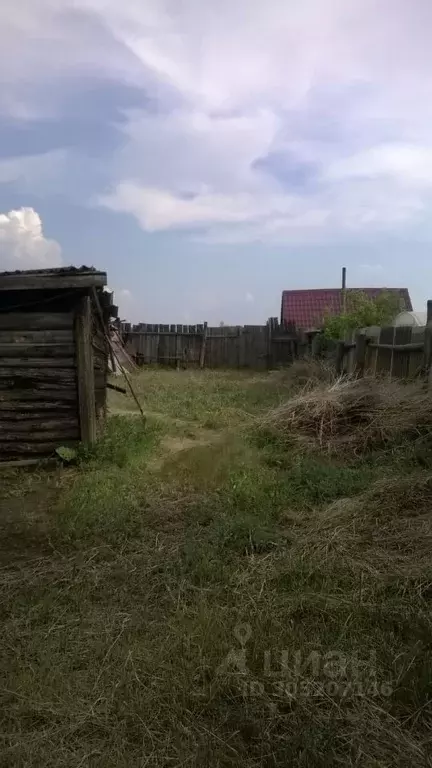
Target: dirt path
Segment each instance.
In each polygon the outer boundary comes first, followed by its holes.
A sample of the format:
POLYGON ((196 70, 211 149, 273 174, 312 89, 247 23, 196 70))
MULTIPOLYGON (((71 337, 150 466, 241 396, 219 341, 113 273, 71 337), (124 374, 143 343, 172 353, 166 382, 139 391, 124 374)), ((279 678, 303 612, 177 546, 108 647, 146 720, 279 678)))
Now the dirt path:
POLYGON ((202 430, 201 433, 197 433, 195 437, 183 437, 167 436, 161 439, 160 450, 161 455, 157 456, 149 465, 151 469, 160 469, 169 459, 178 454, 202 447, 203 448, 214 444, 219 441, 223 436, 219 433, 211 433, 207 430, 202 430))
MULTIPOLYGON (((145 416, 160 422, 164 425, 185 431, 188 434, 180 435, 167 434, 162 437, 156 454, 147 465, 149 470, 158 471, 173 457, 181 453, 194 450, 200 447, 204 448, 219 442, 226 434, 226 430, 219 431, 206 428, 202 426, 197 422, 170 416, 164 413, 153 411, 145 411, 145 416)), ((140 415, 138 411, 133 411, 115 408, 110 410, 110 415, 115 415, 136 417, 140 415)))

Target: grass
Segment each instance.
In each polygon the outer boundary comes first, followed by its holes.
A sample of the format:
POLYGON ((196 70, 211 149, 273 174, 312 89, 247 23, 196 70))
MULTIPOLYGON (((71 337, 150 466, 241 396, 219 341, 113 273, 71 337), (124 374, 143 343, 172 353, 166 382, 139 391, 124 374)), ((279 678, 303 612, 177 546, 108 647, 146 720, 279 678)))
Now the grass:
POLYGON ((363 457, 329 458, 326 453, 292 451, 285 441, 261 431, 261 417, 290 396, 292 382, 285 376, 151 370, 138 375, 136 382, 149 417, 146 425, 134 414, 131 400, 115 395, 106 432, 96 449, 78 466, 46 472, 3 472, 0 490, 0 561, 2 634, 0 638, 1 766, 121 768, 176 766, 257 768, 343 766, 424 766, 432 763, 430 750, 432 543, 430 504, 431 478, 427 460, 409 445, 363 457))
MULTIPOLYGON (((178 372, 149 368, 144 377, 137 377, 135 385, 138 396, 145 402, 147 412, 159 419, 179 422, 184 421, 210 429, 246 423, 252 415, 281 402, 286 393, 286 385, 281 377, 258 373, 252 376, 247 373, 224 371, 204 371, 190 370, 178 372)), ((114 409, 122 412, 135 410, 135 404, 132 398, 126 398, 113 392, 112 404, 114 409)))

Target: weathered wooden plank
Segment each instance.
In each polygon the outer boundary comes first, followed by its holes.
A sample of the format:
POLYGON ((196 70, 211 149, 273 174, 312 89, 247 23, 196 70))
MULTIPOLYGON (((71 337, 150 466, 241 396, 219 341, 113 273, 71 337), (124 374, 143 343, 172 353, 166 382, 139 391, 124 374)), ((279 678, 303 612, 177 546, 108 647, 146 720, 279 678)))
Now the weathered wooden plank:
POLYGON ((61 313, 51 313, 48 311, 44 313, 36 312, 18 313, 0 312, 0 331, 12 330, 16 332, 21 331, 35 331, 40 330, 44 331, 53 330, 55 331, 71 329, 73 324, 73 314, 69 312, 61 313))
POLYGON ((85 296, 81 301, 75 320, 75 335, 77 362, 78 400, 79 406, 80 434, 82 442, 86 445, 92 445, 96 439, 96 423, 95 382, 92 343, 92 324, 91 301, 89 296, 85 296))
POLYGON ((7 430, 2 429, 0 436, 0 454, 2 444, 7 443, 11 443, 23 441, 27 443, 51 442, 62 446, 63 441, 79 439, 80 432, 78 424, 75 427, 61 428, 60 427, 54 430, 39 430, 15 431, 15 425, 7 430))
POLYGON ((401 352, 408 352, 420 351, 424 349, 424 343, 422 342, 406 343, 402 344, 384 343, 379 342, 379 343, 370 342, 369 345, 371 349, 380 349, 401 352))
POLYGON ((54 435, 73 432, 75 437, 79 437, 78 431, 79 429, 78 420, 78 416, 65 418, 47 418, 43 416, 40 418, 30 417, 27 413, 25 418, 20 418, 23 414, 14 414, 14 418, 10 413, 8 418, 4 418, 2 413, 0 413, 0 441, 7 438, 3 437, 9 433, 20 434, 29 432, 28 440, 33 442, 33 434, 44 434, 51 431, 54 435))
POLYGON ((30 399, 49 400, 66 400, 77 401, 77 391, 76 382, 64 381, 63 380, 43 382, 30 382, 27 380, 18 379, 14 380, 4 380, 0 379, 0 400, 15 399, 32 400, 30 399), (33 393, 34 398, 30 397, 33 393))
POLYGON ((205 321, 204 325, 201 344, 199 360, 200 368, 204 368, 207 337, 207 329, 208 325, 205 321))
MULTIPOLYGON (((108 348, 109 356, 112 370, 115 371, 118 369, 118 362, 115 356, 113 348, 110 342, 107 330, 107 323, 104 317, 100 303, 99 296, 94 286, 91 291, 93 306, 96 311, 97 318, 99 322, 96 328, 96 333, 101 333, 108 348)), ((90 345, 90 349, 89 354, 91 358, 93 356, 92 341, 93 341, 92 306, 90 301, 90 310, 89 308, 90 316, 89 323, 90 345)))
POLYGON ((44 461, 43 457, 38 458, 22 459, 9 460, 3 461, 0 456, 0 469, 16 468, 30 466, 34 466, 39 464, 44 461))
POLYGON ((0 345, 12 343, 20 343, 30 345, 62 344, 73 345, 73 331, 71 327, 69 330, 0 330, 0 345))
POLYGON ((100 300, 101 306, 103 309, 107 309, 113 305, 114 295, 114 293, 109 291, 103 291, 100 296, 100 300))
POLYGON ((248 350, 248 335, 246 331, 242 328, 238 336, 237 341, 237 365, 241 368, 247 366, 248 350))
POLYGON ((70 419, 76 420, 78 416, 76 407, 70 404, 60 403, 55 404, 42 402, 25 403, 13 400, 8 402, 0 401, 0 422, 7 421, 22 421, 27 422, 33 420, 70 419))
POLYGON ((355 359, 354 363, 355 367, 355 371, 358 375, 363 376, 365 369, 366 358, 367 344, 367 338, 365 332, 357 332, 355 339, 355 359))
POLYGON ((340 375, 343 373, 343 369, 345 353, 345 341, 338 341, 337 345, 336 354, 336 358, 335 365, 337 374, 340 375))
POLYGON ((57 366, 54 368, 50 368, 45 365, 42 367, 27 367, 18 360, 19 365, 11 365, 9 360, 9 367, 4 367, 2 359, 0 367, 0 380, 19 379, 25 379, 33 381, 53 381, 60 380, 74 382, 76 378, 73 361, 68 362, 69 367, 61 366, 57 366))
POLYGON ((13 357, 2 357, 0 354, 0 366, 5 369, 14 372, 18 370, 23 370, 30 372, 37 369, 42 369, 45 373, 47 370, 59 372, 58 371, 74 370, 77 365, 73 357, 61 358, 37 358, 21 356, 13 357))
POLYGON ((77 403, 77 393, 76 386, 59 387, 59 385, 51 382, 48 387, 44 384, 37 384, 30 389, 20 388, 9 388, 3 389, 0 381, 0 408, 7 406, 3 404, 14 403, 27 403, 34 402, 39 404, 42 402, 49 404, 66 402, 77 403))
POLYGON ((379 337, 376 366, 376 375, 392 375, 393 354, 395 331, 395 327, 388 326, 381 328, 380 337, 379 337))
MULTIPOLYGON (((406 366, 406 375, 410 378, 414 378, 418 376, 422 373, 425 374, 424 362, 425 364, 424 348, 422 351, 409 354, 406 366)), ((417 341, 422 342, 424 347, 426 336, 427 336, 425 327, 414 327, 410 329, 411 333, 411 338, 413 342, 417 341)))
POLYGON ((381 330, 378 326, 374 326, 366 329, 366 335, 368 340, 366 351, 365 368, 365 372, 369 375, 375 375, 376 366, 378 353, 378 350, 371 347, 371 343, 378 342, 381 330))
POLYGON ((0 342, 0 358, 1 364, 7 365, 9 364, 3 360, 12 358, 31 359, 44 359, 46 366, 62 365, 57 358, 67 358, 73 361, 75 354, 75 349, 73 344, 55 344, 49 343, 45 345, 14 342, 4 344, 0 342))
POLYGON ((270 369, 273 367, 273 350, 272 341, 273 325, 270 317, 266 325, 267 336, 267 368, 270 369))
MULTIPOLYGON (((226 340, 228 338, 237 339, 239 334, 238 335, 238 330, 236 329, 235 333, 231 332, 231 331, 223 333, 212 334, 211 337, 213 339, 222 339, 226 340)), ((220 331, 219 327, 217 330, 220 331)), ((192 335, 196 335, 198 334, 194 334, 192 335)))
POLYGON ((0 291, 19 290, 60 290, 78 288, 103 288, 107 283, 107 274, 104 272, 92 271, 86 272, 77 270, 76 272, 64 273, 38 273, 28 274, 12 273, 8 275, 0 275, 0 291))
POLYGON ((53 454, 57 448, 63 445, 75 445, 78 441, 75 439, 66 439, 65 437, 64 441, 54 440, 43 442, 12 441, 12 442, 0 440, 0 455, 3 459, 9 456, 15 456, 33 454, 40 456, 44 456, 53 454))
POLYGON ((272 335, 272 342, 279 343, 285 343, 289 344, 292 340, 297 340, 297 336, 293 336, 292 334, 285 334, 283 335, 272 335))
POLYGON ((429 381, 429 374, 432 368, 432 321, 431 317, 432 307, 432 301, 428 301, 427 307, 428 311, 428 317, 429 321, 425 328, 424 342, 423 361, 423 365, 426 377, 429 381))
MULTIPOLYGON (((413 353, 412 344, 415 344, 412 339, 412 328, 408 327, 397 327, 394 340, 395 344, 393 360, 393 375, 398 378, 407 378, 409 374, 409 366, 410 358, 413 353)), ((423 349, 424 343, 421 346, 421 352, 423 349)))
MULTIPOLYGON (((181 330, 169 331, 149 331, 145 332, 141 331, 133 332, 130 337, 144 337, 147 335, 153 336, 155 333, 159 336, 175 336, 179 333, 186 335, 202 337, 202 332, 195 330, 192 332, 188 331, 189 326, 183 326, 181 325, 176 327, 181 330)), ((170 326, 161 326, 165 328, 170 326)))

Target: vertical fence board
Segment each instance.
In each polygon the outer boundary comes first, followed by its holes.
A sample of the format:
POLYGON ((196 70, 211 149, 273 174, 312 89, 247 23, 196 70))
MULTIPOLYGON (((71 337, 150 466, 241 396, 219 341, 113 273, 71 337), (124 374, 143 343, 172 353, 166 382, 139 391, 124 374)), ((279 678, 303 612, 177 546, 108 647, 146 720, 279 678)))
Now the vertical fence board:
POLYGON ((272 341, 272 327, 273 327, 271 318, 269 318, 266 328, 267 342, 267 365, 268 369, 274 368, 273 367, 272 341))
POLYGON ((92 342, 92 316, 90 296, 83 296, 75 318, 75 336, 78 394, 80 433, 81 440, 85 446, 92 445, 96 439, 96 416, 95 391, 94 364, 92 342))
POLYGON ((376 326, 365 328, 367 338, 369 343, 367 347, 366 351, 365 366, 365 375, 375 375, 376 364, 377 358, 377 354, 378 350, 373 348, 374 347, 369 346, 370 343, 377 343, 379 340, 380 328, 376 326))
MULTIPOLYGON (((391 370, 393 354, 392 350, 386 349, 378 349, 378 352, 376 360, 375 375, 385 375, 383 374, 391 375, 391 370)), ((393 344, 395 331, 395 327, 383 327, 380 332, 379 341, 380 344, 393 344)))
POLYGON ((237 360, 237 365, 241 368, 247 366, 247 336, 244 328, 240 328, 238 337, 237 360))
POLYGON ((366 357, 367 349, 367 337, 365 331, 358 331, 355 337, 355 344, 356 344, 354 352, 355 352, 355 371, 359 376, 363 376, 365 372, 366 357))
MULTIPOLYGON (((409 378, 414 378, 422 374, 424 363, 424 351, 415 351, 410 354, 408 364, 408 374, 409 378)), ((412 330, 412 334, 411 338, 413 343, 421 343, 425 344, 426 332, 425 327, 414 327, 412 330)))
MULTIPOLYGON (((407 378, 409 374, 410 358, 414 353, 407 350, 397 350, 396 348, 393 352, 393 366, 392 375, 397 378, 403 379, 407 378)), ((397 327, 394 337, 394 342, 395 346, 412 343, 412 327, 397 327)))

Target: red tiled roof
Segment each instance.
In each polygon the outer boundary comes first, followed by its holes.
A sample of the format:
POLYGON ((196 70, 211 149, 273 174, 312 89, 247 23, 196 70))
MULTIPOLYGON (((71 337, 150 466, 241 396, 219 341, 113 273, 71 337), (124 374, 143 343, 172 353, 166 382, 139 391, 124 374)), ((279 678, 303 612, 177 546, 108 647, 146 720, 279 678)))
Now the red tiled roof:
MULTIPOLYGON (((304 290, 286 290, 282 292, 281 322, 294 323, 298 329, 309 329, 321 327, 325 316, 329 314, 336 315, 342 311, 342 294, 341 289, 308 289, 304 290)), ((347 289, 347 294, 351 291, 361 291, 371 298, 375 298, 384 291, 398 295, 404 303, 400 310, 413 311, 408 289, 404 288, 394 288, 390 289, 382 288, 357 288, 355 289, 347 289)))

